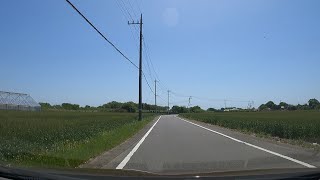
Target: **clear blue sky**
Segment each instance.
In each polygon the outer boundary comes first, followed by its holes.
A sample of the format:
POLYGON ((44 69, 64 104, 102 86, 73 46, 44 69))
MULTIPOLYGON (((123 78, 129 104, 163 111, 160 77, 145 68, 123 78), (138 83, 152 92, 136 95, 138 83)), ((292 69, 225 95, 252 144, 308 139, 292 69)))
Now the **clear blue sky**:
MULTIPOLYGON (((137 32, 133 26, 128 26, 126 21, 130 19, 129 14, 124 14, 121 8, 126 8, 135 20, 141 9, 144 19, 144 35, 150 57, 161 82, 160 96, 159 103, 165 106, 167 97, 165 90, 169 89, 180 94, 216 99, 228 99, 227 106, 244 106, 248 104, 235 101, 253 100, 257 106, 271 99, 277 104, 281 100, 293 104, 304 103, 311 98, 320 98, 320 0, 263 0, 235 0, 231 1, 219 0, 182 1, 170 0, 163 1, 147 0, 118 1, 114 0, 101 0, 97 1, 73 0, 72 2, 122 51, 136 63, 138 63, 137 32)), ((77 103, 81 105, 99 105, 112 100, 123 101, 138 101, 138 71, 109 45, 63 0, 47 1, 40 0, 18 1, 2 0, 0 4, 0 58, 1 62, 0 90, 28 93, 37 101, 58 104, 64 102, 77 103)), ((201 100, 194 97, 191 104, 204 107, 224 107, 224 101, 215 101, 201 100)), ((153 97, 145 82, 143 92, 145 102, 153 103, 153 97)), ((172 95, 171 100, 181 105, 187 105, 188 97, 179 97, 172 95)), ((144 70, 152 87, 154 83, 150 80, 145 57, 144 70)))

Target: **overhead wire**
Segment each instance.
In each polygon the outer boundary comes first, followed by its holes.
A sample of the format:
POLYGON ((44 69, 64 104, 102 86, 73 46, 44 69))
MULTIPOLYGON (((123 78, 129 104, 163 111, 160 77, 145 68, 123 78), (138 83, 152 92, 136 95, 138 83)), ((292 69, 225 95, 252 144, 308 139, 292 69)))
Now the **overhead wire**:
MULTIPOLYGON (((139 69, 139 67, 131 60, 112 42, 94 26, 92 22, 81 13, 69 0, 66 0, 73 9, 91 26, 102 38, 106 41, 120 54, 129 62, 136 68, 139 69)), ((146 42, 144 36, 143 39, 143 43, 146 48, 145 53, 146 54, 147 66, 146 66, 149 72, 150 79, 154 78, 158 81, 160 86, 157 87, 162 87, 164 86, 162 82, 163 81, 160 81, 159 77, 155 69, 149 54, 149 49, 146 42), (154 76, 152 76, 150 64, 154 73, 154 76)), ((195 96, 191 96, 198 99, 204 99, 210 101, 217 101, 246 102, 253 102, 251 101, 236 100, 226 99, 218 99, 206 98, 195 96)), ((123 7, 122 8, 120 3, 119 4, 117 3, 119 7, 122 12, 128 19, 129 16, 132 21, 134 19, 133 18, 126 6, 124 2, 121 0, 119 2, 123 3, 123 7)), ((142 72, 143 76, 151 92, 155 95, 154 91, 151 87, 143 70, 142 72)), ((178 93, 174 91, 171 91, 171 94, 178 97, 191 97, 189 96, 178 93)), ((134 9, 131 3, 129 5, 134 12, 134 9)), ((158 97, 164 101, 165 101, 161 96, 157 95, 157 97, 158 97)), ((135 38, 134 33, 131 31, 133 37, 135 38)))
POLYGON ((94 29, 101 37, 105 40, 119 53, 128 61, 134 66, 139 69, 138 66, 119 50, 112 42, 108 39, 93 25, 79 10, 68 0, 66 0, 79 15, 94 29))
MULTIPOLYGON (((144 34, 142 38, 142 39, 144 47, 143 49, 144 53, 144 56, 146 60, 146 65, 143 60, 143 63, 146 68, 148 72, 148 76, 151 81, 156 80, 159 82, 159 86, 158 87, 163 90, 162 88, 167 89, 163 84, 164 83, 160 82, 160 79, 156 71, 152 61, 150 57, 149 48, 145 39, 146 39, 144 34), (152 69, 154 73, 151 73, 152 69)), ((129 9, 130 8, 134 15, 137 16, 137 14, 130 1, 128 1, 129 6, 127 7, 125 2, 122 0, 119 1, 122 3, 124 11, 129 15, 132 21, 133 21, 133 19, 129 9)), ((140 8, 138 4, 137 5, 140 13, 142 13, 140 8)), ((137 33, 138 33, 138 29, 134 26, 137 33)), ((144 74, 145 78, 147 77, 144 74)))
MULTIPOLYGON (((116 1, 117 4, 119 8, 122 12, 122 13, 125 17, 126 18, 130 19, 131 21, 135 21, 134 20, 131 14, 127 8, 125 4, 122 0, 118 1, 116 1)), ((150 90, 154 95, 155 93, 152 89, 150 85, 144 72, 143 70, 142 72, 143 76, 150 90)), ((130 29, 131 34, 134 39, 135 40, 136 40, 135 42, 139 41, 138 40, 137 33, 138 32, 134 33, 131 28, 130 29)), ((148 76, 149 74, 151 81, 152 79, 152 77, 150 68, 148 63, 147 62, 147 66, 146 66, 144 62, 143 63, 145 67, 147 67, 148 70, 148 76)), ((136 43, 135 44, 137 48, 138 49, 139 49, 137 43, 136 43)), ((138 30, 135 27, 136 31, 138 30)), ((131 6, 132 8, 132 5, 131 6)))
MULTIPOLYGON (((160 81, 159 77, 156 71, 155 70, 153 63, 150 57, 149 52, 150 51, 145 39, 145 35, 143 35, 142 39, 144 47, 143 49, 145 56, 147 64, 147 68, 149 72, 149 75, 152 80, 157 79, 155 80, 160 81), (151 72, 151 67, 154 73, 154 77, 151 72)), ((124 2, 125 1, 120 0, 123 4, 124 8, 126 11, 130 16, 132 18, 129 8, 128 9, 124 2)), ((137 16, 136 12, 132 5, 130 1, 127 1, 129 5, 130 8, 135 16, 137 16)), ((138 4, 137 5, 140 13, 142 13, 140 8, 138 4)), ((135 30, 138 32, 138 29, 135 30)))
POLYGON ((139 4, 137 1, 138 0, 135 0, 135 2, 137 6, 140 13, 141 15, 142 13, 142 11, 140 6, 141 4, 141 0, 139 4))
MULTIPOLYGON (((98 30, 95 25, 79 11, 69 0, 66 0, 67 3, 83 18, 98 34, 106 41, 119 53, 128 61, 135 67, 138 69, 139 69, 139 67, 123 53, 119 48, 115 46, 115 44, 110 41, 107 37, 98 30)), ((143 70, 142 72, 143 76, 151 92, 155 95, 155 93, 152 89, 148 81, 144 72, 143 70)), ((133 19, 130 13, 127 11, 128 14, 131 19, 133 19)), ((126 16, 125 11, 126 10, 122 10, 122 11, 125 17, 126 16)), ((161 96, 157 96, 161 99, 164 100, 161 96)), ((120 5, 121 4, 118 4, 120 8, 121 9, 122 9, 120 5)))
MULTIPOLYGON (((125 11, 125 6, 124 2, 122 1, 119 1, 117 0, 116 3, 125 18, 131 20, 129 21, 133 21, 133 17, 132 17, 130 12, 126 9, 125 11), (120 2, 121 2, 124 4, 120 4, 120 2)), ((135 44, 137 50, 139 50, 139 49, 138 45, 139 46, 137 42, 138 42, 139 38, 137 34, 137 32, 133 32, 132 28, 129 28, 131 33, 131 35, 135 42, 134 44, 135 44)), ((149 74, 151 81, 152 79, 152 78, 150 69, 148 69, 148 76, 149 74)), ((144 62, 143 60, 143 64, 146 68, 147 67, 144 62)))

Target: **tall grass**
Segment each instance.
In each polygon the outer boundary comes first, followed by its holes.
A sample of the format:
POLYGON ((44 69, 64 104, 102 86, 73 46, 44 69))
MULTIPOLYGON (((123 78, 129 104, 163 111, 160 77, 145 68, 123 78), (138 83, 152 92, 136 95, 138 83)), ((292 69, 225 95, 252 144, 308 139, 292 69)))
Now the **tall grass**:
POLYGON ((181 114, 181 116, 187 118, 224 127, 246 131, 260 134, 264 134, 288 139, 301 140, 311 142, 316 142, 320 143, 320 111, 271 111, 269 112, 233 112, 211 113, 199 113, 181 114))
POLYGON ((30 166, 45 166, 76 167, 90 158, 95 156, 121 143, 140 129, 155 116, 149 113, 143 121, 137 121, 137 114, 129 113, 108 113, 70 112, 30 112, 8 111, 0 111, 0 164, 6 164, 10 163, 30 166))

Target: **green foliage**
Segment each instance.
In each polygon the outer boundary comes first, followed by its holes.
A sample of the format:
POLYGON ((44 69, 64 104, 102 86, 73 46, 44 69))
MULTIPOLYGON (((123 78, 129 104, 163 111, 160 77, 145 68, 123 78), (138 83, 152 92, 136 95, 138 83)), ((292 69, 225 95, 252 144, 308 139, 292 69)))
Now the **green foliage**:
POLYGON ((276 109, 276 106, 273 101, 268 101, 265 105, 266 107, 272 109, 276 109))
POLYGON ((52 107, 49 103, 44 103, 40 102, 39 105, 40 103, 41 109, 48 109, 52 107))
POLYGON ((296 106, 298 110, 310 110, 310 108, 307 104, 301 105, 299 104, 296 106))
POLYGON ((204 112, 203 108, 202 110, 201 107, 197 106, 193 106, 195 107, 190 107, 190 112, 198 113, 203 112, 204 112))
POLYGON ((312 109, 316 109, 317 106, 320 105, 319 101, 316 99, 310 99, 308 102, 310 108, 312 109))
POLYGON ((265 104, 261 104, 258 109, 261 110, 266 110, 268 108, 265 104))
POLYGON ((113 101, 111 102, 110 102, 106 104, 103 105, 103 107, 108 108, 114 109, 118 109, 122 107, 122 103, 114 101, 113 101))
POLYGON ((218 110, 214 108, 208 108, 207 111, 210 112, 217 112, 218 110))
POLYGON ((315 142, 320 143, 320 111, 270 111, 268 112, 235 112, 213 113, 192 113, 182 114, 183 117, 192 119, 224 127, 246 131, 255 133, 266 134, 282 138, 304 140, 304 141, 315 142))
POLYGON ((137 114, 131 113, 103 113, 99 112, 95 113, 81 112, 58 112, 46 111, 40 112, 0 111, 0 164, 5 164, 10 163, 23 165, 48 166, 62 166, 75 167, 100 153, 113 147, 120 143, 140 129, 155 116, 152 114, 145 114, 146 121, 136 121, 137 114))
POLYGON ((62 105, 61 105, 63 109, 68 110, 79 110, 80 106, 77 104, 66 103, 62 103, 62 105))
MULTIPOLYGON (((114 101, 108 103, 98 107, 98 111, 99 109, 100 111, 104 109, 110 109, 110 111, 123 112, 136 112, 138 109, 138 104, 133 102, 132 101, 123 103, 114 101)), ((156 107, 157 109, 157 111, 165 111, 167 110, 166 107, 160 106, 155 107, 155 105, 151 105, 146 103, 142 103, 142 110, 146 110, 150 112, 155 111, 156 107)))
POLYGON ((124 109, 128 112, 132 112, 132 113, 136 112, 138 108, 137 109, 137 105, 133 102, 130 101, 130 102, 125 103, 122 105, 122 109, 124 109))
POLYGON ((318 100, 316 99, 310 99, 308 102, 308 104, 301 105, 299 104, 295 106, 296 105, 291 105, 287 103, 283 102, 280 102, 279 105, 274 104, 272 101, 267 102, 266 104, 262 104, 259 106, 259 110, 293 110, 306 110, 317 109, 320 104, 318 100))
POLYGON ((284 102, 280 102, 279 105, 279 107, 284 107, 284 109, 288 109, 289 105, 288 104, 284 102))
POLYGON ((184 106, 173 106, 171 109, 171 113, 177 114, 182 113, 187 113, 188 111, 188 109, 184 106))

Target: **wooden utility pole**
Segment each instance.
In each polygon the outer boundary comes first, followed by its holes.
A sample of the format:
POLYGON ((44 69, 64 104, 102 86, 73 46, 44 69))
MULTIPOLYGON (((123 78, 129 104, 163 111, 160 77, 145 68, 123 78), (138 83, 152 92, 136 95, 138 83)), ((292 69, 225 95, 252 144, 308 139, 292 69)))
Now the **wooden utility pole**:
POLYGON ((157 90, 156 86, 157 80, 155 79, 154 83, 155 81, 155 113, 157 113, 157 90))
POLYGON ((169 99, 170 95, 169 97, 170 91, 171 90, 166 91, 168 92, 168 112, 167 113, 169 114, 170 107, 169 106, 170 102, 169 104, 169 99))
POLYGON ((140 41, 139 58, 139 105, 138 110, 139 108, 139 120, 142 120, 142 37, 143 39, 142 34, 142 23, 143 25, 142 19, 142 15, 141 13, 140 22, 138 21, 139 22, 134 22, 134 20, 131 24, 128 20, 128 25, 137 24, 141 25, 140 26, 140 41))

